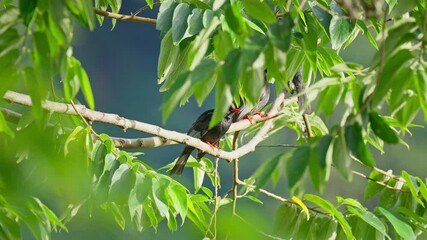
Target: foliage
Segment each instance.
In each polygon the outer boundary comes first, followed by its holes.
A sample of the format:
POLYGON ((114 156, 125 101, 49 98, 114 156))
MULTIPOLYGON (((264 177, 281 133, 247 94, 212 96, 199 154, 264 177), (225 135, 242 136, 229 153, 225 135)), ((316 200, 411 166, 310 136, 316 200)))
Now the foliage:
MULTIPOLYGON (((306 136, 302 112, 296 103, 285 105, 266 137, 283 128, 290 128, 298 134, 300 145, 292 151, 287 150, 260 165, 253 175, 238 185, 243 186, 240 196, 260 203, 258 195, 270 181, 276 186, 284 174, 288 188, 289 200, 275 195, 276 200, 284 202, 277 211, 272 235, 283 238, 312 239, 355 239, 391 238, 413 239, 427 232, 426 210, 427 194, 426 180, 403 171, 399 177, 377 168, 371 149, 383 150, 385 144, 405 143, 401 138, 421 110, 427 116, 427 71, 425 59, 427 36, 427 10, 425 1, 353 1, 349 6, 348 1, 286 1, 164 0, 160 6, 156 27, 161 36, 161 47, 158 62, 158 83, 165 92, 161 111, 165 122, 178 105, 184 104, 193 96, 200 106, 215 88, 215 110, 211 125, 219 122, 234 101, 244 100, 254 105, 259 97, 264 69, 268 70, 268 78, 278 92, 292 90, 291 80, 298 70, 302 70, 309 100, 316 104, 315 113, 308 116, 313 136, 306 136), (377 206, 371 211, 355 199, 336 196, 335 204, 318 195, 306 193, 307 182, 310 178, 316 191, 322 194, 332 171, 337 171, 349 182, 356 173, 353 165, 355 161, 362 163, 370 171, 365 192, 365 201, 379 195, 377 206), (377 51, 369 66, 344 61, 339 54, 340 50, 349 46, 358 35, 363 35, 377 51), (330 121, 332 115, 339 121, 330 121)), ((20 239, 25 224, 36 239, 49 239, 52 231, 67 230, 66 224, 84 207, 94 211, 108 211, 123 230, 132 224, 139 232, 150 226, 156 229, 163 220, 173 232, 188 219, 210 238, 216 238, 216 228, 211 225, 219 209, 233 202, 229 196, 218 196, 203 180, 207 177, 215 190, 221 183, 213 162, 205 157, 199 162, 191 158, 187 166, 194 168, 194 191, 150 166, 136 154, 117 149, 109 135, 97 133, 77 116, 44 111, 42 102, 46 99, 62 102, 76 101, 77 94, 81 92, 88 106, 93 109, 95 104, 88 75, 77 58, 73 57, 72 44, 74 25, 80 24, 92 30, 96 27, 93 7, 119 13, 122 0, 95 0, 95 4, 84 0, 21 0, 17 3, 3 0, 0 12, 0 96, 11 90, 25 91, 31 96, 32 108, 24 111, 18 123, 12 123, 5 109, 17 109, 11 103, 1 102, 0 123, 0 239, 20 239), (55 202, 47 199, 55 195, 55 202)), ((260 123, 246 130, 242 141, 250 140, 260 127, 260 123)), ((222 144, 222 148, 231 148, 231 135, 222 144)), ((104 17, 97 15, 98 23, 103 24, 104 17)), ((153 8, 154 2, 147 0, 148 7, 153 8)))

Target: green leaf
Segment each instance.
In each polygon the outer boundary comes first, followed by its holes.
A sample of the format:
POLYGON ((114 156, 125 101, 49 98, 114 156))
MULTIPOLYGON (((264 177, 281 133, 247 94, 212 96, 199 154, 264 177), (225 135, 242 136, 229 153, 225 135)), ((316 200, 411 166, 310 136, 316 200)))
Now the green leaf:
POLYGON ((158 178, 152 178, 152 197, 161 217, 165 217, 169 221, 171 216, 170 215, 168 207, 166 203, 167 202, 165 196, 165 191, 168 186, 170 182, 165 178, 156 179, 158 178))
POLYGON ((189 16, 187 21, 188 27, 186 34, 189 36, 187 37, 193 36, 199 33, 202 28, 203 30, 203 24, 202 20, 203 16, 203 11, 197 8, 195 8, 189 16))
POLYGON ((420 109, 420 104, 417 95, 410 91, 406 91, 403 97, 405 100, 404 104, 405 103, 402 107, 395 115, 396 120, 398 120, 399 124, 400 127, 404 130, 409 126, 416 116, 420 109))
POLYGON ((267 3, 266 1, 254 0, 243 0, 243 3, 245 10, 250 16, 265 22, 268 23, 272 23, 276 21, 276 18, 273 12, 270 7, 267 3))
POLYGON ((95 19, 92 2, 91 1, 81 0, 66 0, 65 2, 68 8, 71 12, 80 22, 81 23, 91 30, 95 29, 95 19))
POLYGON ((332 16, 330 13, 330 11, 329 4, 324 4, 324 5, 320 3, 320 6, 318 1, 314 2, 309 2, 309 4, 314 14, 320 22, 324 29, 323 30, 329 35, 330 24, 332 17, 332 16))
POLYGON ((392 239, 387 235, 387 231, 386 227, 380 219, 372 213, 368 211, 359 209, 356 209, 350 206, 348 206, 346 207, 349 212, 354 214, 361 219, 380 232, 389 239, 392 239))
POLYGON ((369 119, 371 124, 371 128, 375 134, 377 136, 386 142, 389 143, 395 144, 399 142, 399 139, 396 133, 387 123, 377 112, 371 112, 369 115, 369 119))
POLYGON ((290 190, 291 195, 294 195, 297 185, 301 180, 308 167, 309 163, 310 155, 310 147, 307 145, 303 145, 299 147, 293 152, 293 153, 287 164, 286 173, 287 171, 288 181, 288 186, 290 190))
POLYGON ((187 65, 187 67, 191 70, 193 70, 205 57, 208 50, 211 45, 211 36, 217 28, 220 23, 220 20, 216 17, 214 17, 211 21, 209 26, 201 31, 192 43, 188 54, 187 65))
POLYGON ((61 222, 54 212, 50 209, 38 199, 36 198, 33 199, 37 202, 43 210, 46 215, 48 220, 49 220, 53 227, 55 231, 59 231, 58 227, 67 232, 68 232, 68 230, 66 226, 61 222))
POLYGON ((333 15, 332 19, 331 20, 329 30, 331 38, 332 48, 336 50, 339 50, 345 43, 349 38, 354 29, 354 23, 350 23, 350 21, 339 16, 333 15))
POLYGON ((190 73, 185 71, 182 75, 181 73, 176 80, 166 94, 165 94, 162 106, 162 116, 163 122, 167 122, 166 121, 179 102, 182 97, 190 90, 192 85, 191 80, 187 80, 190 73))
POLYGON ((424 116, 426 123, 427 121, 427 76, 426 69, 421 67, 417 69, 417 74, 415 79, 416 83, 416 87, 417 93, 420 103, 420 105, 424 112, 424 116))
POLYGON ((147 5, 150 7, 151 10, 153 7, 153 0, 146 0, 147 5))
POLYGON ((211 91, 214 85, 215 81, 214 77, 216 73, 217 62, 212 59, 203 59, 190 74, 189 78, 192 82, 192 87, 194 95, 200 107, 204 101, 211 91))
POLYGON ((9 136, 12 137, 14 137, 14 133, 10 128, 8 125, 6 120, 2 112, 0 110, 0 133, 4 133, 9 136))
POLYGON ((216 71, 213 71, 213 73, 205 79, 194 84, 193 86, 194 96, 199 106, 202 106, 203 102, 204 102, 211 92, 214 86, 216 81, 217 73, 216 71))
POLYGON ((171 29, 172 25, 173 14, 177 5, 174 0, 164 0, 160 6, 158 15, 156 23, 156 29, 160 31, 162 39, 163 39, 166 33, 171 29))
POLYGON ((371 43, 374 48, 378 50, 378 46, 377 42, 376 42, 368 28, 363 20, 357 20, 356 23, 359 28, 366 37, 370 43, 371 43))
POLYGON ((286 239, 291 239, 294 228, 294 225, 298 218, 300 210, 296 207, 292 205, 286 204, 282 204, 278 209, 276 212, 274 224, 274 231, 277 235, 278 234, 286 239))
POLYGON ((85 70, 81 65, 80 61, 76 60, 76 66, 75 64, 76 69, 75 70, 78 76, 83 94, 87 103, 91 109, 94 109, 95 107, 94 99, 91 87, 88 76, 85 70))
POLYGON ((315 232, 316 236, 316 237, 312 239, 332 239, 336 238, 337 234, 337 226, 338 224, 336 220, 335 219, 325 218, 316 218, 315 220, 317 221, 319 226, 318 231, 315 232))
POLYGON ((19 9, 25 25, 28 27, 28 26, 32 19, 36 8, 37 6, 37 0, 19 0, 19 9))
POLYGON ((213 37, 213 42, 215 50, 215 56, 220 60, 225 60, 229 52, 233 49, 233 41, 228 31, 221 31, 213 37))
POLYGON ((312 180, 314 186, 317 191, 323 192, 327 181, 329 177, 332 160, 332 155, 328 153, 329 148, 330 149, 332 138, 330 135, 325 135, 320 138, 312 151, 313 154, 310 155, 310 173, 312 180))
POLYGON ((347 181, 352 181, 351 161, 346 143, 344 133, 344 131, 341 127, 338 132, 337 138, 334 140, 333 151, 333 162, 335 166, 340 173, 347 181))
POLYGON ((356 157, 357 158, 363 162, 366 166, 373 167, 375 164, 374 160, 371 154, 369 149, 365 143, 362 134, 362 128, 357 122, 352 125, 346 127, 345 132, 345 136, 346 142, 350 150, 356 157))
POLYGON ((276 170, 280 164, 280 163, 284 161, 290 157, 290 152, 285 152, 278 155, 277 155, 273 158, 271 160, 265 161, 259 166, 251 177, 251 178, 256 179, 255 185, 256 183, 257 188, 262 188, 268 181, 276 170))
POLYGON ((129 164, 121 164, 112 177, 111 182, 111 186, 109 190, 109 200, 118 203, 116 204, 128 203, 129 194, 131 190, 134 186, 136 181, 136 176, 134 172, 129 164))
POLYGON ((180 42, 182 40, 186 37, 185 34, 188 27, 187 17, 190 15, 192 11, 192 7, 189 5, 185 3, 180 3, 175 9, 173 14, 172 25, 172 35, 173 43, 177 46, 180 42))
MULTIPOLYGON (((203 185, 203 183, 205 175, 205 170, 203 169, 205 166, 206 165, 205 162, 201 161, 200 162, 200 167, 197 167, 193 168, 194 174, 194 186, 195 192, 198 192, 203 185)), ((189 157, 190 162, 196 162, 198 161, 191 156, 189 157)))
POLYGON ((407 172, 403 170, 401 174, 401 175, 406 182, 407 185, 410 191, 412 196, 418 203, 424 207, 424 203, 423 202, 419 197, 418 193, 419 191, 416 179, 408 174, 407 172))
POLYGON ((253 68, 248 68, 243 74, 240 79, 240 83, 242 87, 242 92, 248 101, 248 102, 256 104, 258 100, 264 85, 264 70, 263 65, 259 64, 262 66, 258 68, 251 67, 253 68))
POLYGON ((384 187, 376 183, 377 182, 383 182, 384 179, 385 181, 385 176, 381 173, 374 170, 370 173, 369 178, 373 180, 368 180, 368 183, 365 189, 364 196, 365 201, 371 198, 383 190, 384 190, 384 187))
POLYGON ((400 1, 389 1, 390 9, 390 17, 397 17, 401 16, 410 11, 414 9, 413 8, 420 2, 417 0, 408 0, 404 2, 404 3, 400 1))
POLYGON ((150 194, 152 190, 152 179, 150 175, 146 174, 145 175, 139 172, 136 173, 136 177, 135 190, 136 198, 139 204, 143 204, 144 202, 150 194))
POLYGON ((168 214, 170 215, 170 218, 169 218, 167 223, 168 227, 169 230, 172 231, 172 232, 177 230, 177 222, 175 217, 172 213, 168 214))
POLYGON ((376 107, 383 101, 386 95, 393 86, 400 87, 402 86, 400 85, 395 86, 401 81, 393 77, 396 73, 399 68, 404 67, 406 62, 413 58, 412 53, 407 49, 402 49, 392 56, 386 61, 383 69, 378 83, 373 94, 371 102, 372 106, 376 107))
POLYGON ((427 188, 424 182, 418 177, 416 177, 417 183, 418 181, 419 190, 421 194, 421 195, 424 199, 424 201, 427 201, 427 188))
POLYGON ((114 218, 116 222, 122 230, 124 230, 126 225, 126 221, 124 216, 120 209, 116 203, 109 203, 109 209, 113 214, 114 218))
POLYGON ((176 62, 178 55, 179 51, 179 47, 174 45, 173 46, 172 35, 172 31, 168 31, 164 37, 162 39, 160 48, 160 52, 158 62, 158 82, 159 84, 163 82, 166 78, 164 76, 168 73, 173 70, 173 67, 176 62))
POLYGON ((29 111, 25 111, 20 118, 16 128, 17 131, 19 131, 29 126, 34 120, 34 116, 31 110, 27 110, 29 111))
MULTIPOLYGON (((413 32, 417 29, 416 24, 413 18, 404 18, 394 23, 394 25, 387 29, 387 35, 386 39, 384 43, 385 47, 385 51, 378 51, 375 56, 373 61, 369 66, 376 67, 380 63, 381 59, 389 59, 389 56, 398 50, 402 50, 399 46, 407 42, 414 40, 417 36, 413 32)), ((391 63, 391 61, 387 60, 386 63, 391 63)), ((398 66, 400 66, 399 62, 393 64, 399 63, 398 66)), ((396 69, 391 69, 394 70, 396 69)))
POLYGON ((178 185, 173 185, 172 187, 168 188, 168 192, 172 199, 174 204, 174 207, 180 215, 182 220, 182 226, 183 224, 188 212, 188 198, 184 188, 178 187, 176 186, 178 185))
POLYGON ((227 6, 226 6, 224 10, 224 14, 225 20, 227 24, 233 32, 239 35, 244 35, 247 30, 246 24, 242 15, 241 8, 238 3, 233 3, 227 6))
POLYGON ((343 230, 348 240, 349 239, 354 239, 354 237, 352 233, 351 228, 349 224, 345 218, 344 217, 342 213, 335 209, 334 211, 334 215, 336 219, 337 219, 343 230))
POLYGON ((315 204, 327 212, 328 214, 333 215, 336 210, 334 206, 328 201, 316 195, 310 194, 305 194, 304 197, 304 199, 311 202, 315 204))
POLYGON ((392 112, 398 108, 405 100, 406 103, 406 99, 404 98, 404 94, 408 87, 412 81, 416 81, 416 77, 414 77, 414 73, 412 69, 409 67, 400 67, 393 75, 388 81, 390 81, 394 84, 391 87, 391 93, 389 98, 388 96, 388 101, 390 108, 390 112, 392 112))
POLYGON ((398 235, 402 237, 404 239, 416 239, 416 237, 410 225, 399 217, 398 215, 386 209, 379 206, 375 208, 380 212, 380 213, 384 215, 391 224, 398 235))
POLYGON ((291 18, 290 14, 286 14, 282 20, 270 25, 268 29, 268 36, 273 45, 279 49, 284 52, 287 52, 290 46, 292 34, 292 29, 294 25, 294 24, 291 18))
POLYGON ((2 229, 2 231, 0 231, 0 237, 6 239, 22 239, 20 225, 16 219, 12 219, 15 217, 11 213, 9 217, 6 211, 6 214, 0 214, 0 226, 2 229))
POLYGON ((343 87, 340 85, 330 85, 330 86, 320 93, 318 102, 316 110, 317 114, 323 112, 328 119, 332 114, 336 108, 338 104, 341 99, 341 95, 343 91, 343 87))
POLYGON ((237 84, 240 77, 245 68, 244 60, 242 58, 242 52, 238 49, 232 49, 225 60, 222 70, 222 73, 223 79, 225 83, 231 86, 231 93, 233 94, 236 92, 237 88, 237 84))
POLYGON ((292 197, 292 201, 293 201, 301 207, 306 215, 307 219, 308 222, 310 220, 310 216, 309 211, 307 207, 298 197, 294 196, 292 197))

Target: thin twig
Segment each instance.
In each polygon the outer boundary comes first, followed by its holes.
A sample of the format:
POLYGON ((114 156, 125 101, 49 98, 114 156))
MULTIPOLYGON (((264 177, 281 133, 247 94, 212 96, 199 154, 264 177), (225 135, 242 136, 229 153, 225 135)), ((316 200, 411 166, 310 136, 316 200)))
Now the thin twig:
POLYGON ((238 176, 238 164, 239 160, 238 159, 234 159, 233 164, 233 199, 232 212, 234 216, 236 213, 236 208, 238 193, 238 182, 237 184, 238 176))
POLYGON ((298 9, 298 10, 302 10, 307 1, 308 0, 302 0, 302 1, 299 6, 298 9))
MULTIPOLYGON (((256 188, 256 186, 254 185, 248 184, 238 179, 237 181, 239 185, 241 185, 252 188, 256 189, 260 192, 266 195, 282 202, 287 203, 293 204, 299 206, 298 204, 291 199, 287 199, 273 193, 266 190, 262 188, 256 188)), ((322 211, 320 211, 314 208, 310 207, 307 206, 308 209, 314 212, 324 215, 330 216, 329 214, 322 211)))
POLYGON ((295 148, 299 147, 298 145, 286 144, 267 144, 263 145, 258 145, 257 148, 263 148, 278 147, 284 147, 295 148))
MULTIPOLYGON (((376 167, 370 167, 371 168, 376 171, 384 175, 394 179, 403 183, 406 183, 406 181, 400 177, 396 176, 376 167)), ((353 155, 350 155, 350 158, 353 160, 366 167, 369 167, 365 164, 360 160, 353 155)))
POLYGON ((73 101, 71 99, 70 102, 72 106, 77 113, 80 117, 83 122, 84 122, 87 127, 90 127, 90 130, 93 135, 98 139, 100 140, 100 138, 98 134, 94 131, 92 127, 88 122, 82 115, 78 110, 75 105, 73 101))
POLYGON ((399 189, 388 185, 384 183, 371 178, 367 176, 362 173, 353 170, 352 172, 356 175, 366 179, 375 183, 382 186, 395 191, 408 192, 410 192, 404 189, 399 189))
POLYGON ((312 138, 313 136, 313 134, 311 130, 311 126, 309 121, 308 119, 308 115, 305 113, 302 115, 306 129, 308 139, 312 138))
MULTIPOLYGON (((151 7, 148 5, 146 5, 142 7, 133 13, 132 14, 131 16, 133 17, 137 15, 143 11, 151 7)), ((155 2, 154 1, 153 6, 159 5, 162 3, 158 2, 155 2)))
MULTIPOLYGON (((233 184, 232 189, 233 197, 232 202, 233 200, 232 207, 232 214, 235 215, 236 215, 236 211, 237 197, 238 193, 237 192, 237 188, 238 184, 237 182, 239 178, 238 177, 238 159, 234 159, 233 162, 233 184)), ((233 143, 232 148, 234 151, 237 147, 237 142, 240 131, 236 131, 238 132, 235 132, 233 138, 233 143)))
POLYGON ((127 21, 138 22, 147 23, 155 25, 157 20, 155 19, 142 17, 130 15, 125 15, 117 13, 114 13, 100 9, 96 8, 94 8, 94 12, 99 15, 106 17, 115 19, 120 20, 127 21))
POLYGON ((213 235, 213 239, 216 239, 217 229, 217 212, 219 208, 218 188, 219 183, 218 182, 218 174, 219 158, 216 158, 215 162, 214 177, 214 213, 211 218, 206 232, 205 234, 205 238, 207 236, 208 232, 211 232, 213 235), (210 230, 210 229, 213 223, 214 227, 214 231, 213 234, 210 230))

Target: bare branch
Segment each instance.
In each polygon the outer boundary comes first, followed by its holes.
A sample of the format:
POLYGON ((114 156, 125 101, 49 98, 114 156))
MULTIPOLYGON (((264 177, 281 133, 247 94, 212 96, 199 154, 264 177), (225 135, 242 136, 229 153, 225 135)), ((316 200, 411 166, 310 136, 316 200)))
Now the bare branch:
MULTIPOLYGON (((160 137, 166 143, 169 141, 183 143, 201 150, 213 156, 229 161, 243 156, 250 152, 255 150, 256 145, 265 139, 269 129, 272 127, 272 123, 274 116, 279 116, 279 111, 285 103, 290 103, 296 100, 292 99, 288 99, 284 101, 284 93, 281 93, 276 99, 267 113, 265 119, 267 119, 264 124, 255 136, 247 144, 236 150, 229 152, 211 148, 209 145, 196 138, 174 131, 167 130, 155 125, 124 118, 116 114, 105 113, 89 109, 82 105, 75 105, 76 111, 71 104, 60 103, 46 100, 42 104, 43 108, 48 111, 72 115, 77 115, 81 114, 86 119, 118 126, 124 129, 132 129, 160 137)), ((28 106, 32 106, 31 98, 27 95, 11 91, 7 91, 3 97, 5 99, 15 103, 28 106)), ((240 122, 235 125, 237 126, 242 127, 248 127, 252 123, 240 122)))
POLYGON ((147 23, 155 25, 157 20, 156 19, 141 17, 133 15, 126 15, 115 13, 114 13, 96 8, 94 8, 94 12, 99 15, 106 17, 115 19, 120 20, 127 21, 138 22, 147 23))

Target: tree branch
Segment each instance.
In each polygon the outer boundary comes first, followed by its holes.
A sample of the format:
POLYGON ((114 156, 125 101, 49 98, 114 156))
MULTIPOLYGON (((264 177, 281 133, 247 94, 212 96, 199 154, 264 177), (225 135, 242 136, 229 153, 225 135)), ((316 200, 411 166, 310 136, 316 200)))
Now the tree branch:
MULTIPOLYGON (((42 102, 42 107, 47 111, 73 115, 81 115, 88 120, 100 122, 118 126, 124 129, 132 129, 157 136, 159 138, 150 138, 149 142, 156 146, 163 145, 174 142, 182 143, 199 149, 213 156, 229 161, 241 157, 254 150, 257 144, 264 140, 268 131, 272 126, 273 118, 279 115, 279 110, 285 105, 297 100, 292 98, 284 101, 284 93, 280 93, 274 102, 264 118, 260 118, 257 122, 266 119, 264 124, 255 136, 247 144, 236 150, 229 152, 211 148, 209 145, 196 138, 174 131, 167 130, 155 125, 124 118, 116 114, 105 113, 89 109, 82 105, 77 105, 75 110, 71 104, 60 103, 46 100, 42 102)), ((4 99, 21 105, 32 106, 31 98, 27 95, 11 91, 7 91, 3 97, 4 99)), ((246 121, 235 123, 232 130, 237 131, 235 130, 243 126, 242 130, 252 124, 246 121)), ((119 138, 115 140, 122 143, 127 141, 119 138)), ((140 139, 134 142, 145 143, 140 139)))
POLYGON ((138 22, 147 23, 155 25, 157 20, 156 19, 141 17, 133 15, 126 15, 115 13, 96 8, 94 8, 94 12, 99 15, 106 17, 115 19, 120 20, 127 21, 138 22))

